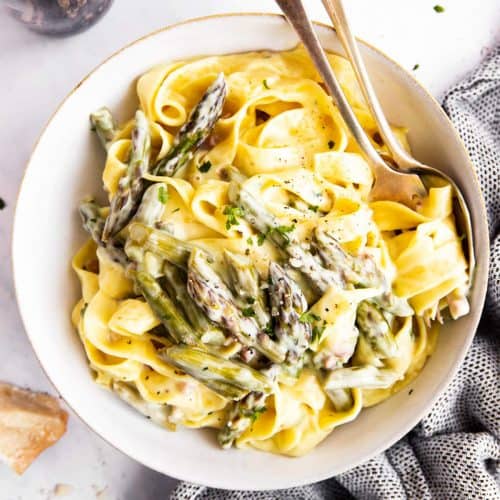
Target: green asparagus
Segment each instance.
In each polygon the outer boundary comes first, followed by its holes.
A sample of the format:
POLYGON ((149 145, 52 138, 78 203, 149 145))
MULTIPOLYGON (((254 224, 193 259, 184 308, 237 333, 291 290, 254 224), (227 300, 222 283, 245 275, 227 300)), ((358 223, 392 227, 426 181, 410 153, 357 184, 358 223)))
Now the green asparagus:
POLYGON ((164 291, 156 280, 149 274, 142 270, 132 271, 134 280, 147 302, 158 318, 166 328, 169 334, 175 342, 181 342, 191 345, 198 345, 200 342, 192 328, 188 323, 183 314, 164 291))
POLYGON ((251 392, 239 401, 233 403, 228 412, 227 419, 224 426, 219 432, 217 438, 220 445, 224 448, 230 448, 238 437, 242 435, 245 430, 248 429, 259 416, 266 411, 265 401, 266 395, 260 392, 251 392))
POLYGON ((268 238, 288 255, 288 263, 294 268, 299 270, 323 293, 334 283, 336 283, 336 278, 333 272, 323 267, 319 258, 311 253, 309 245, 298 242, 293 233, 293 226, 288 226, 280 221, 272 214, 267 211, 260 201, 255 198, 242 184, 242 175, 234 168, 226 168, 225 173, 231 181, 228 193, 230 201, 241 209, 244 217, 247 221, 251 225, 263 235, 268 238))
POLYGON ((166 349, 166 359, 198 380, 210 387, 211 381, 221 382, 248 391, 255 391, 269 394, 272 389, 272 384, 265 375, 254 369, 242 363, 225 359, 212 353, 196 348, 183 345, 177 345, 166 349))
POLYGON ((159 161, 153 169, 153 174, 161 176, 173 176, 178 170, 192 159, 194 153, 207 138, 213 129, 216 122, 220 117, 227 92, 227 86, 222 72, 208 88, 200 101, 192 111, 186 123, 182 126, 174 140, 172 147, 164 158, 159 161))
POLYGON ((186 317, 197 333, 197 336, 201 338, 202 342, 222 344, 225 340, 223 332, 213 323, 208 318, 205 314, 192 300, 187 291, 187 278, 186 273, 179 268, 165 261, 163 268, 167 289, 170 295, 184 311, 186 317))
POLYGON ((129 227, 129 239, 146 250, 150 251, 157 254, 169 262, 181 268, 186 269, 189 257, 192 251, 196 247, 191 243, 180 240, 174 237, 164 230, 155 229, 138 222, 132 222, 129 227))
POLYGON ((102 209, 92 200, 86 200, 81 203, 79 209, 80 214, 84 228, 98 245, 105 248, 108 255, 113 261, 124 266, 128 265, 128 259, 120 242, 113 240, 105 244, 102 240, 102 232, 104 227, 105 221, 104 217, 101 215, 102 209))
POLYGON ((165 205, 161 194, 166 192, 165 187, 162 183, 154 183, 147 188, 142 197, 140 204, 134 217, 134 220, 148 226, 152 226, 156 223, 161 220, 163 214, 165 209, 165 205))
POLYGON ((145 187, 145 182, 142 176, 148 171, 151 141, 148 120, 142 111, 138 110, 135 116, 135 127, 132 133, 132 148, 126 172, 120 179, 118 185, 118 189, 111 201, 110 212, 106 220, 102 238, 105 242, 115 235, 128 224, 131 218, 135 213, 141 201, 145 187))
POLYGON ((102 234, 104 227, 105 220, 101 213, 101 209, 94 200, 84 200, 79 207, 79 211, 84 229, 89 233, 92 238, 99 246, 103 246, 102 238, 102 234))
POLYGON ((393 357, 397 354, 397 345, 391 330, 391 328, 381 311, 373 304, 367 301, 362 301, 358 306, 357 311, 356 322, 361 334, 365 336, 372 344, 374 349, 379 355, 381 359, 393 357))
POLYGON ((329 391, 341 389, 354 388, 373 389, 390 387, 397 379, 397 375, 394 371, 386 369, 379 369, 370 365, 341 368, 330 371, 325 380, 325 389, 329 391))
POLYGON ((109 109, 105 107, 102 107, 90 114, 91 130, 95 131, 104 149, 107 151, 116 134, 117 129, 115 121, 109 109))
POLYGON ((270 339, 268 335, 260 330, 254 318, 248 315, 244 315, 237 306, 230 290, 219 276, 209 264, 203 252, 194 248, 189 259, 187 288, 190 296, 212 321, 224 328, 242 344, 248 346, 253 347, 273 361, 279 363, 284 361, 284 350, 270 339))
POLYGON ((270 320, 270 316, 266 307, 264 294, 259 282, 259 276, 255 267, 251 265, 248 257, 225 251, 224 256, 231 285, 234 292, 239 300, 239 305, 252 312, 258 324, 262 328, 268 327, 270 320))
POLYGON ((383 276, 372 258, 368 256, 355 257, 345 252, 337 240, 329 233, 316 228, 314 236, 314 246, 318 251, 326 267, 334 272, 337 276, 337 282, 343 286, 347 284, 351 284, 365 288, 374 287, 380 287, 383 280, 383 276))
POLYGON ((301 321, 301 319, 308 308, 308 304, 300 287, 291 279, 280 265, 271 261, 269 268, 269 275, 270 285, 269 292, 271 307, 271 314, 274 319, 274 330, 281 345, 285 346, 288 362, 296 362, 303 354, 311 342, 312 330, 311 323, 306 321, 301 321))

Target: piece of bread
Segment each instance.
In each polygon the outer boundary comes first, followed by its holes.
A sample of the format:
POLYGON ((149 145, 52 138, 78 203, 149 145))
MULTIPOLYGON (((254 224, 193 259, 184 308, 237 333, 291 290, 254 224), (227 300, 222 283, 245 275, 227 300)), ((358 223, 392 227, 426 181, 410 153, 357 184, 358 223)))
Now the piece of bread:
POLYGON ((6 462, 17 474, 22 474, 41 452, 59 440, 66 430, 68 415, 60 406, 58 400, 46 394, 33 392, 29 390, 19 388, 9 384, 0 382, 0 458, 6 462))

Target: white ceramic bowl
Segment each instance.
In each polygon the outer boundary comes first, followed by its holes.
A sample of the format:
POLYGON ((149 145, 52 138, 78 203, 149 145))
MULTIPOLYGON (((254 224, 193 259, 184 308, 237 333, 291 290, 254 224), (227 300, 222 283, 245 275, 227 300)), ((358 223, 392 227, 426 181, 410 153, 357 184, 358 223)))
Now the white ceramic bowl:
MULTIPOLYGON (((131 457, 156 470, 176 478, 221 488, 254 489, 282 488, 318 481, 350 469, 386 449, 410 430, 429 410, 457 370, 475 333, 484 300, 487 275, 487 230, 484 207, 474 171, 463 145, 440 107, 412 76, 377 50, 365 44, 361 48, 390 121, 409 127, 409 139, 417 158, 446 171, 459 181, 471 208, 476 241, 477 271, 471 298, 472 312, 461 320, 444 326, 436 351, 412 386, 412 395, 407 388, 379 406, 363 411, 355 421, 336 430, 308 456, 293 459, 254 451, 220 450, 216 444, 213 431, 188 430, 172 433, 158 427, 93 382, 81 344, 70 322, 70 312, 80 293, 76 277, 70 269, 70 259, 85 237, 77 213, 77 204, 84 195, 101 192, 100 175, 103 156, 89 130, 88 113, 105 103, 122 119, 130 117, 137 106, 133 82, 141 74, 157 63, 188 57, 263 49, 280 50, 291 49, 298 41, 282 17, 274 15, 244 14, 212 17, 191 21, 161 30, 131 44, 100 65, 71 92, 58 109, 43 132, 30 159, 18 200, 14 227, 13 254, 17 298, 27 333, 46 373, 68 404, 99 435, 131 457)), ((341 53, 334 31, 326 26, 317 26, 325 48, 341 53)))

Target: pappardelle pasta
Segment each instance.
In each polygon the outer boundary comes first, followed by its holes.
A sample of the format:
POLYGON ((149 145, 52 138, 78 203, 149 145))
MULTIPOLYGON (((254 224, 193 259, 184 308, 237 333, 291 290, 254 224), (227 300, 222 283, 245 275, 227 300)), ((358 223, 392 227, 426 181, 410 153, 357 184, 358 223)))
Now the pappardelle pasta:
MULTIPOLYGON (((107 107, 91 114, 91 124, 107 153, 102 178, 111 206, 102 208, 89 198, 79 206, 83 224, 91 236, 74 257, 73 266, 81 282, 82 296, 71 314, 97 381, 159 425, 174 431, 177 426, 215 428, 221 447, 252 448, 292 456, 304 455, 325 438, 334 428, 353 420, 363 408, 383 401, 416 376, 435 347, 438 324, 448 317, 456 318, 468 312, 468 269, 452 211, 453 191, 447 183, 429 180, 428 195, 412 208, 390 200, 370 201, 373 175, 302 47, 283 53, 260 52, 202 58, 157 66, 137 80, 139 109, 132 120, 118 127, 107 107)), ((328 58, 356 115, 380 152, 387 153, 357 86, 348 62, 335 54, 328 58)), ((408 149, 405 129, 393 127, 400 141, 408 149)))

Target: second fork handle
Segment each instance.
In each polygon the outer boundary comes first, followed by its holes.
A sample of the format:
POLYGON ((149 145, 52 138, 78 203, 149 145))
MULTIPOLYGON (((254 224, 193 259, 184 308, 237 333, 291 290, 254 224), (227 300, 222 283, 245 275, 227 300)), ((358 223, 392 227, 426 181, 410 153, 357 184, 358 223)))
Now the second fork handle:
POLYGON ((357 42, 351 30, 342 0, 322 0, 325 8, 334 25, 338 36, 350 61, 363 94, 371 112, 378 126, 381 135, 391 153, 396 164, 402 169, 414 167, 419 163, 410 157, 398 141, 389 124, 374 89, 370 79, 365 65, 360 53, 357 42))
POLYGON ((294 28, 307 50, 326 86, 330 94, 334 99, 343 118, 355 139, 375 171, 379 168, 384 170, 388 169, 385 164, 373 146, 354 113, 344 94, 321 45, 312 24, 307 15, 301 0, 276 0, 277 5, 278 4, 290 23, 294 28))

